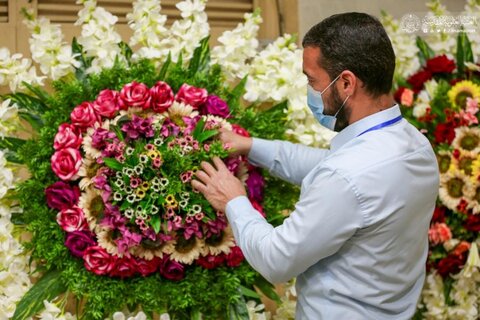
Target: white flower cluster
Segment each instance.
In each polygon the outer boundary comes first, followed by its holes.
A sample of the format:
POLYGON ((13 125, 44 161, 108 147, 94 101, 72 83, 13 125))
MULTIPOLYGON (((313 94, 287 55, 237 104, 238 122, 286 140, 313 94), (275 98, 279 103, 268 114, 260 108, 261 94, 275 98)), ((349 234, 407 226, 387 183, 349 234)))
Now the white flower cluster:
POLYGON ((295 287, 295 278, 286 284, 284 296, 281 297, 281 303, 280 307, 276 310, 276 314, 273 320, 290 320, 295 319, 296 301, 296 296, 297 298, 295 287))
MULTIPOLYGON (((10 99, 6 99, 5 101, 1 102, 0 107, 0 139, 13 133, 19 127, 18 108, 17 104, 12 104, 10 99)), ((4 194, 1 191, 1 185, 0 187, 0 197, 3 197, 4 194)))
MULTIPOLYGON (((28 274, 28 263, 29 257, 24 254, 23 249, 18 240, 13 234, 14 227, 11 221, 11 210, 6 203, 0 203, 0 319, 8 319, 12 317, 16 309, 16 305, 31 286, 31 283, 28 274)), ((3 152, 0 150, 0 198, 4 197, 7 190, 12 188, 15 182, 12 171, 6 165, 6 161, 3 152)))
POLYGON ((79 67, 79 62, 75 60, 75 56, 72 52, 72 47, 64 41, 64 37, 62 33, 60 25, 56 24, 51 24, 47 18, 43 17, 36 19, 31 12, 25 11, 24 14, 26 18, 24 22, 30 30, 31 36, 29 40, 33 61, 39 64, 41 72, 46 75, 52 80, 56 80, 74 71, 74 67, 79 67))
POLYGON ((78 39, 78 43, 82 45, 86 56, 93 58, 91 67, 86 71, 90 73, 98 73, 104 68, 111 68, 117 58, 123 62, 124 58, 121 53, 121 49, 119 45, 121 38, 114 28, 118 18, 101 7, 97 7, 96 0, 78 0, 77 3, 84 5, 84 8, 78 12, 78 19, 74 25, 82 25, 81 35, 78 39))
POLYGON ((252 58, 257 54, 257 50, 259 43, 257 37, 259 26, 262 21, 259 9, 253 13, 248 13, 244 14, 245 22, 239 24, 235 29, 226 31, 218 38, 218 42, 222 44, 212 48, 211 57, 213 64, 217 63, 222 65, 222 68, 228 80, 232 80, 236 78, 243 78, 248 71, 247 61, 252 58))
POLYGON ((455 281, 452 286, 450 293, 450 298, 454 305, 446 305, 444 294, 444 284, 441 276, 435 273, 430 273, 427 277, 422 293, 421 302, 421 306, 426 307, 426 312, 423 314, 426 319, 445 320, 443 319, 460 320, 473 320, 479 318, 480 282, 480 261, 477 244, 474 241, 471 246, 468 258, 465 266, 459 274, 454 277, 455 281))
POLYGON ((14 92, 25 89, 23 82, 33 85, 43 85, 44 76, 37 76, 36 70, 34 66, 32 66, 32 61, 26 58, 22 58, 22 54, 15 54, 11 55, 9 50, 4 47, 0 49, 0 86, 9 85, 11 91, 14 92))
POLYGON ((75 320, 78 318, 75 316, 68 312, 64 312, 63 307, 64 303, 61 303, 61 306, 59 306, 55 303, 45 300, 43 301, 45 309, 42 312, 36 316, 40 320, 75 320))
MULTIPOLYGON (((427 42, 434 52, 438 55, 443 54, 447 54, 452 58, 456 51, 456 34, 448 33, 443 31, 443 30, 439 32, 433 29, 434 30, 428 30, 428 34, 424 37, 427 42)), ((446 6, 441 3, 441 0, 431 0, 426 4, 430 11, 427 15, 429 17, 437 17, 442 16, 451 15, 447 9, 446 6)), ((445 26, 439 26, 442 27, 447 27, 445 26)))
POLYGON ((401 29, 398 21, 394 20, 390 14, 383 12, 381 21, 386 31, 390 38, 396 57, 396 67, 395 74, 403 77, 407 77, 416 72, 420 67, 420 62, 418 56, 419 49, 416 45, 415 37, 412 36, 401 29))
POLYGON ((472 46, 472 51, 478 55, 480 52, 480 27, 479 23, 480 19, 480 0, 467 0, 464 8, 466 16, 470 18, 467 19, 472 19, 475 23, 473 32, 467 33, 472 46))
POLYGON ((141 43, 142 47, 132 56, 133 59, 146 58, 152 59, 157 61, 167 57, 170 52, 172 61, 176 62, 181 55, 186 62, 192 57, 194 51, 201 39, 206 38, 209 34, 209 25, 207 21, 207 16, 205 12, 205 0, 188 0, 177 3, 176 6, 181 12, 182 19, 175 21, 169 30, 165 26, 166 16, 160 14, 161 7, 159 0, 137 0, 133 6, 133 13, 127 15, 128 23, 133 30, 134 34, 130 41, 131 46, 141 43))

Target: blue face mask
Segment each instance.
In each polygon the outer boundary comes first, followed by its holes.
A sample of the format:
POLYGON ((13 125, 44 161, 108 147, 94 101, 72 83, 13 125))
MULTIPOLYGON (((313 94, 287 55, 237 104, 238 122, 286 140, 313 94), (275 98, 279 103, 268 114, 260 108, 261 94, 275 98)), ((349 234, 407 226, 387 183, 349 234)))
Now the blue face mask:
POLYGON ((307 103, 310 109, 317 120, 321 125, 331 130, 334 130, 337 118, 336 118, 338 114, 341 110, 350 96, 345 99, 341 106, 335 114, 334 116, 324 114, 324 104, 322 94, 341 76, 339 75, 321 92, 314 90, 309 84, 307 87, 307 103))

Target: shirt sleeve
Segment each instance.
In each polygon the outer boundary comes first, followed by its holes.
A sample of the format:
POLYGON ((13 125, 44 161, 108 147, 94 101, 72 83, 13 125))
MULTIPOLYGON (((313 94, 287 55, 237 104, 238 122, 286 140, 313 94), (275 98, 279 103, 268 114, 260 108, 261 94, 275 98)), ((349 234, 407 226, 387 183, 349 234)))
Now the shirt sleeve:
POLYGON ((329 154, 329 150, 309 147, 299 144, 294 144, 289 142, 276 140, 272 141, 257 138, 253 138, 252 146, 248 156, 249 161, 254 165, 267 169, 271 174, 293 184, 300 185, 304 177, 320 162, 329 154))
POLYGON ((297 276, 317 262, 337 252, 340 248, 363 224, 363 216, 353 186, 341 176, 330 171, 319 174, 307 190, 301 195, 300 199, 291 215, 284 220, 283 224, 275 228, 266 221, 252 206, 248 199, 242 195, 230 201, 227 205, 226 212, 237 242, 249 263, 268 280, 273 283, 283 282, 297 276))

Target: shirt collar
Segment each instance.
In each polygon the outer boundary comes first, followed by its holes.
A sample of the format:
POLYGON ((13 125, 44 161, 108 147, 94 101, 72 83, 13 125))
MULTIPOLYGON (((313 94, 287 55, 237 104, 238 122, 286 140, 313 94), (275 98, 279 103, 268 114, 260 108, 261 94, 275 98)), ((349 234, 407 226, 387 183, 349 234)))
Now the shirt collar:
POLYGON ((401 115, 400 109, 398 105, 394 105, 393 107, 387 109, 373 114, 364 118, 363 118, 348 126, 337 134, 331 141, 330 145, 331 145, 330 149, 332 152, 338 150, 345 144, 349 141, 353 139, 366 130, 370 129, 372 127, 384 122, 395 118, 401 115))

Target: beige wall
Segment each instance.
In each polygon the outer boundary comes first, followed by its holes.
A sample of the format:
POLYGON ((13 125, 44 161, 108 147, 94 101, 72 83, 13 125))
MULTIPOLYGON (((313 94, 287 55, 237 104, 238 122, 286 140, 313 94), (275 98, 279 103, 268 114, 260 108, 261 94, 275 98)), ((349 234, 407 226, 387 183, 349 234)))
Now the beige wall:
MULTIPOLYGON (((426 0, 298 0, 299 6, 299 35, 301 39, 308 29, 325 18, 333 14, 351 11, 365 12, 380 17, 381 9, 399 19, 404 15, 410 13, 425 13, 429 10, 425 7, 426 0)), ((454 13, 463 11, 466 0, 442 0, 442 3, 446 5, 448 10, 454 13)))

